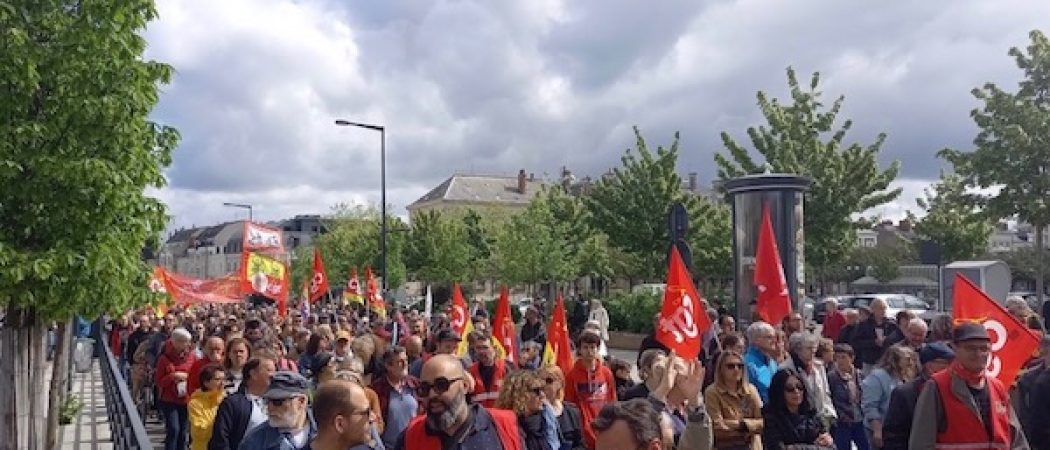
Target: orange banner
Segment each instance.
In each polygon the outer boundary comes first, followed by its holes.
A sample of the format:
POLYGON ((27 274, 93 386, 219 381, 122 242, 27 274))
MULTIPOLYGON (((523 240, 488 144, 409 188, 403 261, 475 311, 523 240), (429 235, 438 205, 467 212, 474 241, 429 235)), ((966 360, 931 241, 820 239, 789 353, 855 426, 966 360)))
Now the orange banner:
MULTIPOLYGON (((163 289, 170 297, 173 303, 184 306, 202 303, 237 303, 245 301, 240 291, 241 279, 235 272, 216 279, 200 279, 172 273, 158 266, 155 270, 155 276, 163 285, 163 289)), ((155 288, 155 282, 151 279, 151 289, 155 288)))

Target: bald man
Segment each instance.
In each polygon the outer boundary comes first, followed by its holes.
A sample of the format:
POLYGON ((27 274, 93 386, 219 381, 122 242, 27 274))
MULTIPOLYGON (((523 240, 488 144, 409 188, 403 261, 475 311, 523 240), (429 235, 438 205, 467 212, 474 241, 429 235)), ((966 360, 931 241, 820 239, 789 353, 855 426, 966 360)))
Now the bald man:
POLYGON ((424 364, 417 393, 426 415, 414 417, 393 448, 397 450, 427 450, 450 449, 471 450, 494 449, 523 449, 524 445, 517 424, 517 419, 512 411, 488 409, 476 404, 470 405, 467 400, 467 393, 472 391, 474 382, 464 369, 459 359, 451 355, 435 355, 424 364))
POLYGON ((370 450, 376 445, 373 430, 377 412, 372 410, 364 389, 356 383, 340 380, 332 380, 321 384, 315 394, 313 404, 313 413, 318 429, 316 437, 310 445, 311 450, 370 450))

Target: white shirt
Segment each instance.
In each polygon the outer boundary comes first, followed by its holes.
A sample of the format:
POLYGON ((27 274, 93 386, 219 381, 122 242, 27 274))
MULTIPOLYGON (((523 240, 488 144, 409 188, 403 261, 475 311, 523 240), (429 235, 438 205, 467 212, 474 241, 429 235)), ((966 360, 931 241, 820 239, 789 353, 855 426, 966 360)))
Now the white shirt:
POLYGON ((247 394, 247 398, 252 402, 252 410, 248 425, 245 431, 245 435, 246 435, 260 425, 267 422, 268 418, 266 408, 265 400, 258 396, 247 394))

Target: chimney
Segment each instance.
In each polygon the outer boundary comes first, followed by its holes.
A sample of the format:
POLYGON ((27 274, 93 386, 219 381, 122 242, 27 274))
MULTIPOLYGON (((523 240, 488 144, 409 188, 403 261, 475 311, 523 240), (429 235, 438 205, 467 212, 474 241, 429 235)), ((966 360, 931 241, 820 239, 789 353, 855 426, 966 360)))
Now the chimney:
POLYGON ((530 172, 528 177, 530 182, 536 181, 535 180, 535 174, 530 172))
POLYGON ((528 179, 525 170, 521 169, 518 174, 517 180, 518 182, 518 192, 522 194, 526 194, 527 188, 527 183, 528 179))
POLYGON ((912 230, 912 225, 910 220, 906 218, 899 221, 898 229, 902 232, 911 232, 912 230))
POLYGON ((573 178, 570 170, 563 166, 562 171, 561 186, 567 191, 570 189, 573 178))
POLYGON ((691 192, 698 192, 698 172, 690 172, 688 175, 688 190, 691 192))

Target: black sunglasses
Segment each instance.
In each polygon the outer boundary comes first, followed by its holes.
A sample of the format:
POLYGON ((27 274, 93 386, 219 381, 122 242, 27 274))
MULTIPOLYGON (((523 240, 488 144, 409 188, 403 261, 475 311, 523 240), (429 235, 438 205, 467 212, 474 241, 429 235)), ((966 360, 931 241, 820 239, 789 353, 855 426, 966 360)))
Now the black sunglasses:
POLYGON ((290 398, 286 398, 282 399, 267 399, 267 403, 274 406, 281 407, 288 401, 292 399, 290 398))
POLYGON ((785 392, 793 393, 796 392, 802 392, 804 391, 804 387, 802 385, 798 384, 789 384, 785 386, 785 392))
POLYGON ((556 383, 558 380, 552 377, 547 377, 549 378, 545 378, 545 381, 548 385, 556 383))
POLYGON ((423 397, 429 396, 431 389, 433 389, 436 395, 441 395, 448 391, 452 384, 463 379, 462 377, 458 377, 450 379, 443 377, 438 377, 433 382, 421 381, 418 386, 418 394, 423 397))
POLYGON ((742 369, 744 368, 744 364, 740 363, 729 363, 725 364, 725 367, 732 370, 742 369))
POLYGON ((533 394, 538 396, 541 395, 545 395, 545 391, 543 387, 534 387, 529 390, 533 393, 533 394))

